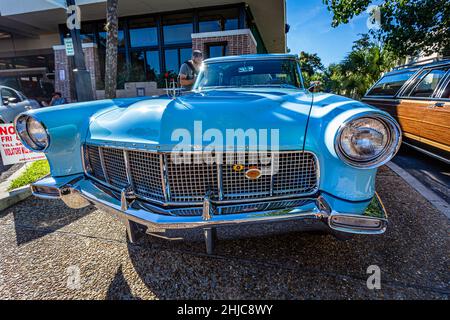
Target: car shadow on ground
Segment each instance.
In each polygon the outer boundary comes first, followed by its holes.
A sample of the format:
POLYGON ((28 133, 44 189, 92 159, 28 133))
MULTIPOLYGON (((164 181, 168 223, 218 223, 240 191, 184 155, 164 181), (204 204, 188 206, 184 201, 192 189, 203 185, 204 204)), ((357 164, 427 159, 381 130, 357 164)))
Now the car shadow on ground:
MULTIPOLYGON (((92 205, 79 210, 68 209, 61 200, 43 200, 35 198, 30 198, 30 200, 19 204, 15 207, 13 214, 17 245, 19 246, 56 231, 93 212, 95 209, 92 205), (33 213, 31 216, 29 206, 33 206, 33 213)), ((10 212, 7 209, 0 213, 0 217, 10 212)))
MULTIPOLYGON (((218 229, 218 241, 215 254, 210 256, 205 253, 202 230, 192 230, 188 232, 181 232, 170 234, 175 240, 171 240, 149 236, 142 237, 136 244, 128 244, 128 253, 134 269, 151 292, 161 299, 250 299, 257 296, 262 299, 277 298, 293 299, 304 298, 314 298, 305 292, 314 292, 313 287, 324 277, 336 278, 347 274, 351 277, 356 275, 355 281, 361 284, 361 288, 366 290, 365 281, 357 277, 366 275, 365 264, 360 261, 353 266, 336 266, 337 248, 346 248, 348 244, 320 231, 304 231, 304 225, 299 226, 298 222, 277 224, 268 224, 257 226, 248 226, 229 229, 218 229), (313 283, 302 284, 303 279, 313 277, 313 283)), ((119 269, 114 279, 114 294, 108 298, 121 299, 134 299, 128 284, 117 280, 121 278, 119 269)), ((355 252, 347 259, 354 260, 361 254, 355 252)))
MULTIPOLYGON (((277 234, 275 225, 267 223, 267 230, 276 234, 263 236, 263 232, 257 236, 246 227, 235 228, 228 232, 219 229, 218 235, 219 239, 215 255, 206 255, 202 231, 198 230, 188 241, 183 234, 168 233, 142 237, 136 244, 128 244, 127 249, 133 268, 147 288, 159 299, 251 299, 257 297, 263 299, 348 299, 353 298, 384 299, 431 298, 441 299, 449 296, 447 255, 448 243, 444 226, 449 224, 447 219, 435 211, 429 203, 413 191, 390 170, 383 168, 377 178, 385 186, 379 192, 390 214, 390 222, 387 232, 382 235, 356 235, 349 241, 340 241, 331 235, 295 231, 295 223, 287 228, 283 225, 283 234, 277 234), (368 270, 372 266, 380 267, 382 277, 382 290, 371 290, 367 288, 368 270), (169 235, 175 240, 160 238, 169 235)), ((115 299, 133 299, 129 286, 118 271, 114 280, 115 299)))

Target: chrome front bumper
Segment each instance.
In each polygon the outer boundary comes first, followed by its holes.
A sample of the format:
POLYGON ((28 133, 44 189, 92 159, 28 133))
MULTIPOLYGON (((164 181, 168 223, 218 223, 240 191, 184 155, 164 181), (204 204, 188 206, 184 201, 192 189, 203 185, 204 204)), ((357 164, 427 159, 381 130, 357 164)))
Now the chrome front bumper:
POLYGON ((229 214, 215 214, 211 207, 214 203, 206 198, 202 209, 204 213, 200 216, 176 216, 168 214, 164 208, 149 205, 138 200, 128 201, 119 195, 86 178, 83 174, 61 178, 46 178, 35 183, 31 187, 34 195, 40 198, 49 199, 62 199, 70 208, 80 208, 93 204, 100 209, 117 215, 128 225, 130 221, 154 229, 177 229, 208 228, 243 224, 279 222, 306 219, 315 221, 323 227, 324 225, 331 231, 360 234, 381 234, 386 230, 387 222, 387 214, 377 194, 372 200, 365 203, 353 204, 367 209, 361 214, 340 212, 335 211, 330 205, 326 195, 310 198, 301 199, 301 205, 295 207, 251 212, 240 212, 229 214))

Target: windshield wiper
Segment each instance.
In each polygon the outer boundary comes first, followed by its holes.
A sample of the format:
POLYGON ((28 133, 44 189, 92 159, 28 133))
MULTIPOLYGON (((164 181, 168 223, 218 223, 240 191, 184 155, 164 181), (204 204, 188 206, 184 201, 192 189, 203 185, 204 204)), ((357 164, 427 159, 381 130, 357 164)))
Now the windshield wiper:
POLYGON ((299 88, 293 85, 289 84, 257 84, 253 85, 242 85, 238 87, 277 87, 286 88, 299 89, 299 88))
POLYGON ((200 91, 206 90, 210 90, 226 88, 243 88, 262 87, 278 87, 282 88, 299 89, 301 89, 293 85, 289 84, 254 84, 254 85, 226 86, 210 86, 204 87, 197 89, 200 91))

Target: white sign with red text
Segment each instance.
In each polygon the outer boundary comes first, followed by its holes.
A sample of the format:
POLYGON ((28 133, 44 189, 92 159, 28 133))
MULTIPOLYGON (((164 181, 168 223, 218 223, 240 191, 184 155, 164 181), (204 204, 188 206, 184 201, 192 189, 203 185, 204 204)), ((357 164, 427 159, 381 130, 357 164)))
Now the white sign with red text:
POLYGON ((45 159, 46 158, 43 153, 39 153, 33 152, 24 147, 17 135, 13 124, 0 124, 0 151, 2 160, 4 165, 9 165, 17 163, 28 162, 45 159))

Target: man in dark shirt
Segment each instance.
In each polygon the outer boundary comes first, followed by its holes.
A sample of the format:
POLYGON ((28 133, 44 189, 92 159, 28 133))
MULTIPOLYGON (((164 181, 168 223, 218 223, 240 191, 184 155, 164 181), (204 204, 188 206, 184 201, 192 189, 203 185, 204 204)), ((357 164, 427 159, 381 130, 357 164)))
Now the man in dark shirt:
POLYGON ((192 54, 192 59, 187 61, 183 63, 180 69, 179 76, 180 84, 186 91, 190 91, 195 81, 201 65, 203 61, 203 56, 202 52, 198 50, 194 50, 192 54))

